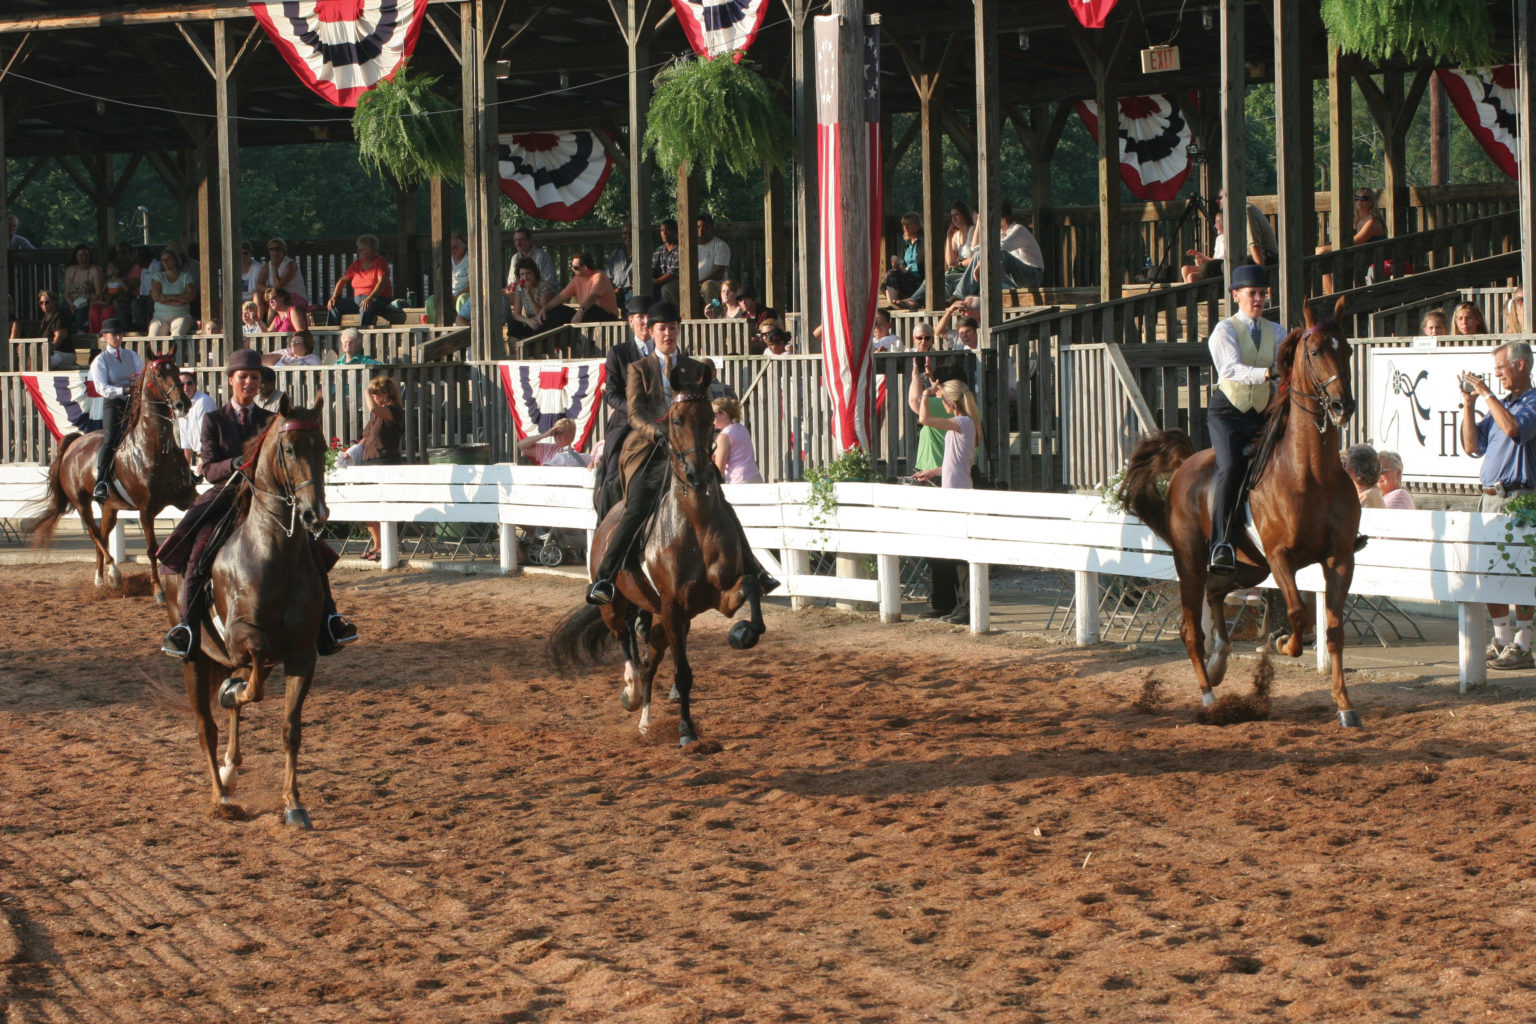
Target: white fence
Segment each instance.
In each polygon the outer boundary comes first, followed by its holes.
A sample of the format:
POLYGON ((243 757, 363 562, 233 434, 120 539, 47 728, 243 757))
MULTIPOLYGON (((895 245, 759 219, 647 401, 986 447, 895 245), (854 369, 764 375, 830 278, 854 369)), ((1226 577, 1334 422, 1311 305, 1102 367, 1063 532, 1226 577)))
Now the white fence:
MULTIPOLYGON (((992 564, 1056 569, 1075 573, 1078 643, 1097 642, 1097 574, 1174 579, 1173 561, 1166 547, 1134 517, 1109 511, 1096 497, 1020 492, 946 490, 881 484, 839 484, 837 510, 823 523, 816 522, 807 484, 734 485, 726 489, 754 548, 797 606, 815 597, 875 604, 884 622, 900 620, 900 557, 948 557, 970 563, 972 632, 990 629, 988 570, 992 564), (873 558, 877 568, 871 580, 811 575, 812 551, 873 558)), ((1458 604, 1461 688, 1486 680, 1487 619, 1482 604, 1536 601, 1529 551, 1511 549, 1514 569, 1500 555, 1508 518, 1472 512, 1363 510, 1361 528, 1373 540, 1358 557, 1352 593, 1458 604)), ((397 528, 400 523, 493 523, 592 530, 591 475, 582 469, 503 465, 362 467, 336 471, 327 485, 327 499, 333 522, 382 522, 381 568, 398 565, 397 528)), ((14 519, 42 493, 43 467, 0 466, 0 518, 14 519)), ((514 530, 502 530, 502 571, 515 572, 514 530)), ((1297 578, 1303 590, 1321 590, 1321 572, 1313 565, 1297 578)), ((1326 664, 1326 650, 1318 646, 1319 668, 1326 664)), ((180 515, 170 508, 160 518, 174 520, 180 515)))

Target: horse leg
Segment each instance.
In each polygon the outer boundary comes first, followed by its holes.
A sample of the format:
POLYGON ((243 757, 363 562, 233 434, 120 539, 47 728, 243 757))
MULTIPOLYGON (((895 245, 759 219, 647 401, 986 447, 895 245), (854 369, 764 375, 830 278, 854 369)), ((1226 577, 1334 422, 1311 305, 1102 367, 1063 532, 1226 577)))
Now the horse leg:
POLYGON ((159 577, 157 557, 157 541, 154 529, 154 518, 146 508, 140 511, 139 520, 145 540, 152 592, 156 605, 163 607, 166 603, 166 597, 159 577))
MULTIPOLYGON (((95 586, 100 587, 104 582, 104 565, 111 556, 105 545, 101 525, 95 518, 91 499, 88 492, 81 501, 78 495, 72 501, 87 534, 96 550, 96 570, 94 580, 95 586)), ((103 522, 108 513, 103 509, 103 522)))
MULTIPOLYGON (((1291 628, 1291 634, 1282 647, 1275 652, 1296 659, 1303 653, 1303 644, 1307 623, 1307 611, 1294 578, 1295 568, 1291 561, 1290 551, 1285 549, 1265 553, 1275 582, 1280 590, 1286 603, 1288 621, 1291 628)), ((1342 613, 1342 595, 1339 602, 1342 613)), ((1338 684, 1342 687, 1342 675, 1338 684)))
MULTIPOLYGON (((118 515, 117 510, 112 508, 104 508, 102 514, 100 524, 100 540, 98 544, 98 560, 99 566, 104 559, 106 584, 115 590, 121 586, 121 574, 110 549, 111 537, 116 528, 118 515)), ((98 586, 100 581, 100 572, 98 572, 98 586)))
POLYGON ((300 801, 297 777, 298 754, 302 736, 302 707, 312 680, 316 655, 314 651, 310 651, 304 660, 296 664, 285 663, 286 687, 285 694, 283 739, 285 752, 284 803, 284 824, 307 829, 312 827, 308 813, 300 801))
POLYGON ((1206 666, 1204 646, 1205 635, 1202 616, 1208 613, 1205 598, 1205 574, 1203 567, 1179 566, 1179 575, 1182 616, 1181 634, 1194 669, 1203 705, 1210 706, 1215 700, 1206 666))
POLYGON ((733 649, 744 650, 754 647, 766 629, 761 613, 761 580, 755 575, 744 575, 737 583, 735 595, 729 592, 722 597, 722 613, 732 616, 744 600, 749 605, 749 618, 735 623, 728 634, 728 642, 733 649), (731 608, 729 612, 723 611, 727 607, 731 608))
POLYGON ((1225 598, 1228 591, 1207 591, 1203 609, 1203 624, 1207 637, 1214 637, 1206 663, 1206 669, 1209 685, 1213 688, 1220 685, 1228 668, 1228 660, 1233 647, 1229 634, 1225 611, 1225 598))
POLYGON ((207 659, 199 656, 184 663, 183 670, 185 688, 196 719, 199 741, 207 762, 213 801, 215 807, 230 804, 229 791, 222 776, 217 759, 218 729, 213 717, 210 696, 211 687, 210 674, 211 666, 207 659))
POLYGON ((697 741, 698 737, 691 715, 690 699, 693 675, 686 651, 686 643, 691 621, 686 613, 674 606, 667 608, 663 615, 663 626, 668 638, 674 662, 674 692, 679 702, 679 746, 684 748, 697 741))
POLYGON ((641 645, 637 632, 638 616, 642 613, 631 605, 625 619, 625 625, 620 634, 621 647, 625 655, 625 661, 620 698, 621 704, 626 711, 633 711, 639 704, 640 665, 642 664, 641 645))
POLYGON ((642 656, 639 685, 641 705, 641 714, 639 724, 639 732, 642 737, 647 735, 650 727, 650 716, 652 685, 668 643, 666 629, 647 628, 645 646, 642 656))
POLYGON ((1345 684, 1343 665, 1344 609, 1354 568, 1352 551, 1346 558, 1333 558, 1325 560, 1322 565, 1326 586, 1326 641, 1330 659, 1332 690, 1342 728, 1361 728, 1359 714, 1353 709, 1345 684))

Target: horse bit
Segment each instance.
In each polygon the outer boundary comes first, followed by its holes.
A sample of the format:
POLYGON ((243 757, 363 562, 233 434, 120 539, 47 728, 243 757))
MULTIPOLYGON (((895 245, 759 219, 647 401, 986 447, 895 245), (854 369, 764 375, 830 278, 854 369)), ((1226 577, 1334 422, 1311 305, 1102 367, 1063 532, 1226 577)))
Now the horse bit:
MULTIPOLYGON (((264 511, 271 515, 285 533, 286 538, 291 539, 297 530, 297 492, 316 483, 313 477, 294 487, 287 466, 288 461, 279 442, 278 446, 278 458, 283 467, 282 480, 285 492, 281 494, 265 491, 256 486, 254 477, 249 478, 252 491, 260 496, 273 498, 288 507, 290 514, 286 527, 280 515, 263 505, 264 511)), ((279 428, 279 433, 298 431, 320 431, 320 424, 314 420, 286 420, 279 428)))

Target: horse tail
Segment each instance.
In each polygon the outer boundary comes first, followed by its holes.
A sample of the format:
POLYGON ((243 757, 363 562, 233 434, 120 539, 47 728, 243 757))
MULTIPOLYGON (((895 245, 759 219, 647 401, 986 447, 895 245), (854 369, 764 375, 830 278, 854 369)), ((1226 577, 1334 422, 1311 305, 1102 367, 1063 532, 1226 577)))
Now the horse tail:
POLYGON ((1189 436, 1181 430, 1171 429, 1146 435, 1132 452, 1116 495, 1120 504, 1137 515, 1156 535, 1171 544, 1165 493, 1168 479, 1195 451, 1189 436))
POLYGON ((58 521, 70 509, 70 503, 61 481, 64 453, 84 435, 72 433, 63 437, 48 472, 47 481, 47 495, 23 511, 23 518, 32 519, 31 540, 35 547, 45 548, 51 544, 58 521))
POLYGON ((599 663, 610 647, 613 637, 602 617, 602 608, 582 603, 559 622, 548 641, 547 649, 557 669, 566 673, 575 669, 599 663))

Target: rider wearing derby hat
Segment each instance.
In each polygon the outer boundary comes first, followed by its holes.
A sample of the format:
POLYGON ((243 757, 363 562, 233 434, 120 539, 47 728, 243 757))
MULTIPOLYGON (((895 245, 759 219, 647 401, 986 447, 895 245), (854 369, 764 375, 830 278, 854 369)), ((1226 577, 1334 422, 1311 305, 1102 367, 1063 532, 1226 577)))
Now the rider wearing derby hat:
POLYGON ((1230 538, 1236 522, 1240 529, 1242 494, 1248 463, 1243 450, 1260 436, 1266 420, 1265 412, 1275 392, 1275 360, 1285 330, 1277 323, 1261 318, 1268 292, 1268 275, 1264 267, 1251 264, 1235 267, 1231 273, 1232 298, 1237 312, 1216 324, 1208 341, 1218 380, 1208 408, 1207 427, 1216 462, 1212 499, 1212 524, 1209 571, 1228 574, 1236 570, 1235 550, 1230 538))
POLYGON ((106 502, 110 496, 108 481, 116 450, 120 442, 133 379, 143 372, 144 364, 139 355, 122 347, 123 333, 120 322, 115 318, 108 318, 101 323, 100 337, 106 346, 92 361, 89 368, 89 378, 97 393, 103 398, 102 423, 102 441, 97 453, 96 482, 92 496, 98 502, 106 502))
MULTIPOLYGON (((639 461, 626 486, 624 510, 614 529, 587 596, 589 604, 610 604, 615 596, 613 579, 627 562, 644 523, 657 506, 666 483, 668 460, 665 450, 668 435, 661 426, 676 389, 699 385, 714 373, 712 367, 679 351, 680 316, 676 304, 665 301, 652 305, 648 311, 652 352, 628 366, 625 392, 630 432, 625 442, 626 462, 639 461)), ((779 583, 763 571, 743 538, 743 549, 747 554, 746 573, 760 577, 763 593, 769 593, 779 583)))
MULTIPOLYGON (((205 479, 215 487, 201 494, 157 552, 163 569, 185 574, 180 594, 181 620, 164 638, 163 653, 188 659, 198 646, 199 631, 207 599, 207 589, 217 548, 213 542, 216 528, 232 510, 237 490, 233 483, 244 462, 246 443, 259 436, 277 414, 256 404, 262 369, 260 354, 250 348, 232 351, 226 369, 230 395, 229 403, 206 414, 203 420, 200 455, 205 479)), ((325 585, 326 628, 321 630, 317 647, 320 654, 332 654, 358 637, 355 625, 336 612, 327 575, 337 556, 329 547, 311 540, 325 585)))

